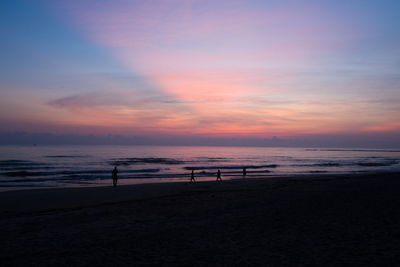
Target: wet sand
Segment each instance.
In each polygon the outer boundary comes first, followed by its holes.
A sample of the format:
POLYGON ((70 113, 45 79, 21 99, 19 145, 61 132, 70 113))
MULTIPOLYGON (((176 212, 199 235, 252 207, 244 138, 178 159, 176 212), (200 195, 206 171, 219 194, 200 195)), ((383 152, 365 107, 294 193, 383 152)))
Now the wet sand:
POLYGON ((0 192, 0 266, 210 266, 395 266, 400 264, 400 173, 384 174, 294 177, 263 179, 251 179, 214 182, 156 184, 114 187, 48 189, 0 192))

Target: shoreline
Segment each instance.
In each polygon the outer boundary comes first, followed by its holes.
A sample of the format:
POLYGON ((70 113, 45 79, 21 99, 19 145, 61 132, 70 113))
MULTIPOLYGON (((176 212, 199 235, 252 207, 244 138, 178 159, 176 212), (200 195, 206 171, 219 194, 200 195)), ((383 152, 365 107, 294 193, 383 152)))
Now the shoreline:
MULTIPOLYGON (((359 172, 343 173, 322 173, 318 172, 312 173, 288 174, 264 175, 249 175, 245 178, 239 175, 237 176, 231 176, 227 175, 224 180, 224 174, 222 177, 224 182, 230 181, 253 180, 296 178, 304 178, 308 179, 314 177, 340 177, 347 176, 351 177, 364 176, 383 174, 383 175, 400 173, 400 170, 382 170, 378 171, 359 172)), ((112 178, 108 180, 102 180, 104 183, 92 183, 63 186, 43 186, 37 185, 29 187, 29 186, 24 187, 24 185, 18 186, 4 186, 0 187, 0 195, 9 192, 25 191, 48 190, 79 189, 94 188, 99 188, 112 186, 112 178), (106 183, 103 181, 109 181, 106 183)), ((190 183, 190 173, 188 173, 187 178, 125 178, 119 178, 118 187, 161 184, 190 183), (130 181, 125 184, 126 181, 130 181)), ((204 176, 196 177, 196 183, 207 183, 216 181, 216 177, 212 176, 204 176)))
POLYGON ((212 180, 191 182, 189 181, 161 182, 133 184, 120 185, 113 187, 110 180, 110 186, 99 185, 95 186, 73 187, 59 187, 39 188, 19 189, 0 192, 0 212, 6 211, 9 212, 20 210, 56 210, 60 208, 87 207, 99 204, 111 204, 124 201, 145 199, 151 197, 157 197, 172 194, 187 192, 194 190, 217 190, 222 187, 229 187, 241 185, 245 186, 256 186, 256 184, 273 184, 294 181, 304 181, 342 179, 358 179, 371 178, 379 176, 387 177, 396 176, 400 176, 400 172, 374 172, 372 173, 342 174, 316 174, 273 176, 267 177, 263 176, 248 178, 236 178, 219 181, 212 180), (23 198, 24 202, 15 201, 15 198, 23 198))

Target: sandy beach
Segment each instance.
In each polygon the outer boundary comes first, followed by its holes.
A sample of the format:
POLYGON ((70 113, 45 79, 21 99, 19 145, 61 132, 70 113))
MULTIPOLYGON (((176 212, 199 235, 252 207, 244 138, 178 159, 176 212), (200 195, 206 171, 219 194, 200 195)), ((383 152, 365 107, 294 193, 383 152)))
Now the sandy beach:
POLYGON ((217 182, 172 183, 111 187, 48 189, 0 192, 0 224, 2 231, 0 242, 0 261, 2 266, 207 266, 394 266, 400 263, 400 173, 387 173, 383 174, 295 177, 237 180, 217 182))

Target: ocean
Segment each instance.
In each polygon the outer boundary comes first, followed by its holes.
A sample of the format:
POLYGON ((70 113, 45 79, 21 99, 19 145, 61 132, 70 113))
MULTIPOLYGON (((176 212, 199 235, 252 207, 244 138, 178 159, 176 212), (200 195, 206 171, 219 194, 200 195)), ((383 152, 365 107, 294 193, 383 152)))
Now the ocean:
POLYGON ((114 166, 118 166, 119 174, 119 184, 124 185, 131 184, 182 181, 189 181, 191 170, 194 170, 196 181, 202 181, 215 180, 217 171, 221 169, 222 179, 241 179, 243 167, 247 170, 246 179, 298 175, 337 174, 379 172, 393 172, 400 171, 400 149, 345 149, 323 148, 281 148, 259 147, 206 147, 164 146, 0 146, 0 191, 37 188, 97 186, 112 185, 111 172, 114 166))

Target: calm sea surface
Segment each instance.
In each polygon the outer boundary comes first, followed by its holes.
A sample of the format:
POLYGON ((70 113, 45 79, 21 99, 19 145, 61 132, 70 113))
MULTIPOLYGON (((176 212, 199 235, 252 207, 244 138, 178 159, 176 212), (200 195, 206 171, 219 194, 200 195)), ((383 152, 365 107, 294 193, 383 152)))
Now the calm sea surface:
POLYGON ((231 147, 129 146, 0 146, 0 191, 30 188, 95 186, 111 184, 111 172, 115 164, 119 168, 119 184, 130 184, 179 181, 189 181, 190 173, 194 169, 197 181, 215 180, 217 169, 221 170, 223 179, 229 179, 242 178, 242 168, 247 167, 247 178, 253 178, 290 175, 319 174, 361 173, 370 172, 389 172, 400 171, 400 150, 380 149, 349 149, 287 148, 231 147))

